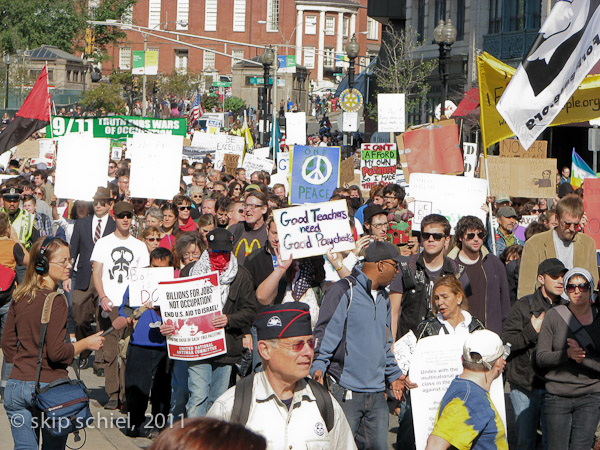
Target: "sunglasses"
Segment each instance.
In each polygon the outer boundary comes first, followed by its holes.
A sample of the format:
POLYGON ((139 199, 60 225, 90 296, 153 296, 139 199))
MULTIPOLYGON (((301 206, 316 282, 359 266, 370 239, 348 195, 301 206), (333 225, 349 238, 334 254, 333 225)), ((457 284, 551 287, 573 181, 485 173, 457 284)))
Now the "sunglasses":
POLYGON ((540 209, 533 209, 530 211, 534 214, 539 213, 540 211, 540 209))
POLYGON ((94 200, 93 203, 94 206, 101 205, 99 206, 105 207, 108 202, 109 204, 109 201, 105 200, 94 200))
POLYGON ((476 235, 478 238, 483 240, 485 236, 485 233, 481 231, 480 232, 474 233, 475 232, 467 233, 466 236, 466 240, 471 240, 475 238, 476 235))
POLYGON ((126 213, 122 213, 115 216, 119 219, 123 219, 125 218, 129 219, 132 219, 133 215, 131 213, 127 212, 126 213))
POLYGON ((590 285, 586 283, 576 284, 567 284, 566 287, 567 292, 571 293, 575 292, 576 288, 579 288, 580 292, 589 292, 590 288, 590 285))
POLYGON ((179 206, 178 208, 180 211, 187 210, 191 210, 191 206, 179 206))
POLYGON ((435 241, 439 241, 446 237, 445 236, 443 233, 434 233, 422 232, 421 234, 424 241, 428 241, 432 236, 435 241))
POLYGON ((307 345, 312 349, 314 349, 314 341, 313 339, 309 339, 305 341, 304 340, 295 342, 290 344, 281 342, 278 342, 278 345, 281 345, 295 352, 299 352, 303 350, 304 346, 307 345))
POLYGON ((150 242, 155 242, 160 241, 160 238, 154 237, 149 237, 145 239, 150 242))

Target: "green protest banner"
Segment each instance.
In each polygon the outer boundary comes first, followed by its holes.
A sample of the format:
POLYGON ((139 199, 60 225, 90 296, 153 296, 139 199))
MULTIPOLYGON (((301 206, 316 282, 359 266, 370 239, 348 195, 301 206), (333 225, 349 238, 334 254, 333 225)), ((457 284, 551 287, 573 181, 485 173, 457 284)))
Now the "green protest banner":
POLYGON ((136 74, 139 75, 144 74, 145 58, 145 51, 132 51, 132 74, 136 74))
POLYGON ((60 117, 53 117, 51 125, 46 126, 46 135, 49 137, 58 137, 74 133, 91 133, 94 138, 105 138, 120 139, 132 136, 135 133, 148 133, 178 135, 185 136, 187 131, 187 118, 175 119, 145 118, 140 117, 122 116, 114 116, 112 117, 80 118, 60 117))

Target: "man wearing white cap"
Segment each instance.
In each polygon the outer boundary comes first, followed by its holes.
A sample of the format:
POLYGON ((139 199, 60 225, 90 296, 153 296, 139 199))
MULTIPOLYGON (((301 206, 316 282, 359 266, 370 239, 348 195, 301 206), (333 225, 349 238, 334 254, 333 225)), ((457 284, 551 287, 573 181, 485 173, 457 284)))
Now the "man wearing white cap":
POLYGON ((503 423, 489 396, 490 387, 493 381, 501 375, 506 364, 505 360, 510 352, 510 347, 504 345, 497 334, 488 330, 480 330, 469 334, 463 347, 463 373, 453 380, 440 403, 433 430, 428 439, 426 450, 434 450, 452 448, 487 449, 509 449, 503 423))

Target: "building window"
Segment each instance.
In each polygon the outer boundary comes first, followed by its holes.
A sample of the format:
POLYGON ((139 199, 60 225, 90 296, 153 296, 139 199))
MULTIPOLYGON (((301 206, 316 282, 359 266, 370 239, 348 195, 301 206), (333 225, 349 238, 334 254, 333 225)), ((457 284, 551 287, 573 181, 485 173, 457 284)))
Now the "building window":
POLYGON ((245 32, 246 14, 246 0, 234 0, 233 13, 233 32, 245 32))
POLYGON ((435 25, 436 27, 440 20, 445 20, 446 18, 446 0, 435 0, 435 25))
POLYGON ((457 41, 464 40, 464 35, 465 13, 465 0, 457 0, 457 18, 456 22, 457 34, 457 41))
POLYGON ((130 70, 131 68, 131 48, 127 47, 121 47, 119 50, 119 68, 123 70, 130 70))
POLYGON ((267 32, 275 32, 279 31, 279 20, 280 0, 267 0, 267 21, 266 28, 267 32))
POLYGON ((203 70, 206 71, 214 71, 215 69, 215 53, 210 51, 205 50, 204 52, 203 63, 203 70))
POLYGON ((425 16, 425 0, 418 0, 418 10, 417 25, 417 29, 418 39, 420 40, 424 40, 425 36, 425 28, 424 24, 425 16))
POLYGON ((189 22, 189 0, 177 0, 177 17, 176 30, 187 30, 189 22))
POLYGON ((343 19, 343 35, 344 37, 348 37, 349 35, 349 17, 344 16, 343 19))
POLYGON ((328 35, 334 35, 335 33, 335 20, 336 20, 335 16, 328 16, 326 17, 325 26, 325 34, 328 35))
POLYGON ((236 58, 244 58, 245 54, 243 49, 234 49, 232 52, 232 57, 233 55, 232 62, 232 66, 237 63, 241 60, 236 58))
POLYGON ((378 35, 378 22, 375 20, 369 17, 367 17, 367 39, 376 40, 378 40, 379 36, 378 35))
POLYGON ((205 7, 205 31, 217 31, 217 0, 206 0, 205 7))
POLYGON ((310 35, 314 35, 316 34, 317 26, 317 16, 315 15, 307 15, 305 18, 305 34, 310 35))
POLYGON ((149 9, 148 28, 156 28, 160 26, 161 20, 161 0, 149 0, 149 9))
POLYGON ((304 49, 304 65, 305 67, 310 69, 314 69, 315 63, 315 47, 308 47, 304 49))
POLYGON ((510 24, 509 31, 520 31, 525 29, 525 0, 510 0, 510 24))
POLYGON ((502 0, 490 0, 490 6, 489 25, 488 34, 496 34, 502 32, 502 0))
POLYGON ((325 48, 324 53, 323 65, 328 68, 332 68, 334 67, 335 57, 335 52, 333 48, 325 48))
POLYGON ((175 68, 177 72, 182 73, 187 73, 188 65, 188 50, 175 50, 175 68))

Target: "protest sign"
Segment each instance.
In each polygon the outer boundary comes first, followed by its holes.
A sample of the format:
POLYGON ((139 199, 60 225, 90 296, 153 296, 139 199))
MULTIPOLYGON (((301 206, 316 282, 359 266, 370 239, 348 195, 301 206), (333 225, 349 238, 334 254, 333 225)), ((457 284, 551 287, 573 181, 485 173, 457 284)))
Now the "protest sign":
POLYGON ((59 138, 54 193, 59 198, 66 198, 78 200, 91 201, 96 191, 99 186, 106 186, 106 176, 110 143, 110 139, 91 139, 85 135, 72 134, 59 138))
POLYGON ((9 179, 17 177, 19 175, 12 175, 0 174, 0 183, 3 183, 9 179))
POLYGON ((341 151, 340 147, 321 147, 299 146, 293 146, 291 185, 290 200, 292 204, 317 203, 328 200, 339 185, 339 171, 341 151))
POLYGON ((221 355, 226 353, 226 345, 224 328, 215 328, 212 323, 213 318, 221 314, 222 308, 220 297, 221 288, 218 281, 218 272, 212 272, 202 276, 177 279, 178 280, 160 282, 158 295, 161 299, 161 315, 165 324, 174 326, 175 332, 167 338, 167 346, 169 358, 173 359, 193 361, 221 355))
POLYGON ((464 177, 474 177, 477 164, 477 156, 478 152, 476 143, 469 143, 465 142, 463 145, 464 172, 464 177))
POLYGON ((529 158, 534 158, 543 159, 547 157, 547 149, 548 141, 535 141, 528 150, 525 150, 521 144, 517 139, 504 139, 499 144, 499 155, 502 157, 529 158))
POLYGON ((193 137, 192 146, 202 149, 215 151, 215 158, 213 162, 215 170, 220 170, 223 166, 224 155, 227 153, 232 154, 236 154, 242 157, 245 146, 245 141, 243 137, 224 134, 209 134, 196 132, 193 137))
POLYGON ((334 252, 351 250, 355 248, 354 238, 348 221, 349 215, 347 209, 347 204, 344 199, 324 203, 305 205, 294 207, 274 210, 273 215, 277 228, 281 258, 286 261, 292 254, 295 259, 324 254, 330 249, 334 252))
POLYGON ((183 137, 170 135, 155 135, 143 133, 134 135, 131 140, 131 146, 128 150, 128 154, 131 159, 130 192, 132 197, 162 199, 171 199, 178 193, 181 173, 181 161, 183 137))
POLYGON ((37 140, 29 139, 18 145, 15 156, 17 159, 38 158, 39 156, 39 144, 37 140))
POLYGON ((378 116, 377 114, 378 128, 379 132, 405 132, 405 94, 401 93, 393 93, 391 94, 377 94, 378 116))
POLYGON ((306 123, 306 112, 295 112, 297 113, 288 112, 285 113, 286 125, 285 129, 286 135, 285 141, 287 145, 306 145, 307 128, 306 123))
POLYGON ((260 148, 255 148, 252 150, 252 154, 258 157, 265 158, 269 158, 270 154, 270 148, 268 147, 264 147, 260 148))
POLYGON ((203 149, 197 147, 187 146, 183 146, 182 157, 186 159, 190 162, 202 162, 205 156, 210 156, 214 161, 215 154, 215 150, 203 149))
MULTIPOLYGON (((412 382, 417 383, 418 387, 410 390, 411 394, 415 440, 417 450, 425 449, 427 439, 432 430, 441 400, 454 378, 463 372, 461 358, 465 335, 450 335, 432 336, 423 338, 418 341, 411 362, 409 375, 412 382)), ((506 435, 506 416, 502 375, 492 382, 490 390, 490 397, 503 422, 506 435)))
POLYGON ((129 306, 134 307, 144 306, 150 301, 153 306, 160 306, 161 300, 158 289, 159 282, 173 280, 174 278, 174 267, 130 267, 129 272, 129 306))
POLYGON ((207 132, 209 134, 214 134, 218 133, 221 129, 222 127, 222 123, 221 119, 217 118, 208 118, 206 122, 207 132))
POLYGON ((395 183, 396 177, 396 171, 397 155, 396 144, 386 143, 362 143, 361 148, 361 188, 368 191, 374 184, 381 183, 386 184, 395 183))
POLYGON ((487 182, 481 179, 448 175, 426 174, 415 173, 411 176, 407 194, 417 200, 409 203, 409 209, 415 214, 412 221, 413 230, 419 230, 422 219, 427 215, 435 213, 445 216, 449 221, 453 230, 461 216, 472 215, 478 217, 485 223, 487 214, 480 208, 486 202, 487 188, 487 182))
POLYGON ((224 156, 223 165, 225 169, 225 172, 231 175, 235 175, 235 170, 237 169, 240 156, 236 154, 232 154, 226 153, 224 156))
POLYGON ((342 116, 342 132, 354 133, 354 132, 358 131, 359 125, 359 117, 358 112, 343 111, 342 116))
POLYGON ((246 171, 248 178, 254 171, 265 171, 270 174, 273 172, 274 163, 272 159, 263 158, 246 152, 242 166, 246 171))
POLYGON ((290 170, 289 165, 290 167, 289 161, 290 163, 290 153, 288 152, 278 152, 277 155, 277 170, 278 172, 289 173, 290 170))
POLYGON ((354 178, 354 157, 349 157, 342 161, 340 165, 340 183, 342 186, 346 184, 353 184, 354 178))
POLYGON ((70 134, 91 133, 94 138, 125 138, 134 134, 147 132, 153 134, 163 134, 184 136, 187 132, 187 119, 167 119, 120 116, 93 118, 77 118, 59 117, 52 117, 52 123, 46 127, 46 136, 58 137, 70 134))
POLYGON ((393 345, 393 352, 397 363, 400 368, 404 374, 408 373, 413 354, 416 347, 417 340, 415 335, 411 329, 406 334, 396 341, 393 345))
POLYGON ((556 176, 557 160, 550 158, 546 159, 512 158, 492 156, 487 158, 488 177, 484 163, 481 168, 481 177, 489 179, 491 195, 506 194, 513 197, 540 198, 554 198, 556 190, 556 176))
POLYGON ((587 216, 587 223, 584 229, 584 233, 592 237, 595 241, 596 249, 600 249, 600 178, 586 178, 583 183, 583 190, 584 194, 583 198, 585 211, 587 216))
POLYGON ((523 227, 526 228, 532 223, 538 221, 539 217, 538 215, 523 215, 519 221, 518 224, 523 227))
POLYGON ((37 139, 38 148, 38 155, 30 160, 31 165, 35 165, 39 163, 44 163, 48 167, 53 166, 56 149, 56 143, 54 139, 37 139))

